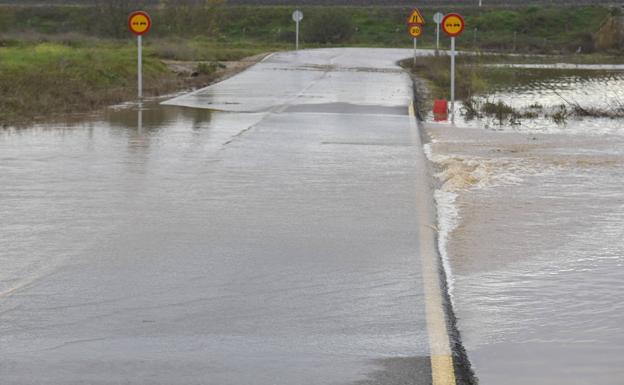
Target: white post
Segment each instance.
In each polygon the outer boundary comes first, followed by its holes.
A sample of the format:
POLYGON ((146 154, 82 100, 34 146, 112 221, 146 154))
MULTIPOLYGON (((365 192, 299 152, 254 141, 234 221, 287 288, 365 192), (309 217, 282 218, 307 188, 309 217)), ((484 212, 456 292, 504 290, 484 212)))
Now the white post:
POLYGON ((417 57, 417 38, 415 38, 413 39, 414 45, 413 58, 413 62, 414 66, 416 65, 417 57))
POLYGON ((299 21, 296 21, 296 50, 299 50, 299 21))
POLYGON ((436 32, 436 50, 439 50, 440 40, 440 23, 437 23, 436 32))
POLYGON ((143 89, 142 68, 142 36, 138 35, 137 39, 138 49, 138 64, 137 68, 138 72, 138 98, 141 99, 143 98, 143 89))
POLYGON ((454 107, 455 101, 455 37, 451 37, 451 122, 454 123, 455 119, 455 111, 454 107))
POLYGON ((479 0, 479 7, 482 7, 482 0, 479 0))
POLYGON ((139 134, 142 133, 143 123, 143 110, 142 112, 143 104, 141 103, 139 103, 138 113, 137 126, 137 127, 139 134))

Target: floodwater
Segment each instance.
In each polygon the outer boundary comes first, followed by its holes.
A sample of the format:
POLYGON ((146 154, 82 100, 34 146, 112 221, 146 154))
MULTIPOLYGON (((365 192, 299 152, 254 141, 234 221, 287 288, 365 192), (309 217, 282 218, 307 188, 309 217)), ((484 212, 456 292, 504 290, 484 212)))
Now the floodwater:
MULTIPOLYGON (((621 119, 615 119, 607 116, 587 118, 577 117, 570 114, 573 109, 578 106, 589 111, 598 110, 624 117, 624 65, 573 65, 567 66, 561 65, 514 65, 518 82, 512 85, 505 85, 486 95, 476 98, 481 102, 487 101, 496 102, 501 101, 522 113, 529 112, 536 114, 536 118, 522 118, 514 124, 499 121, 495 118, 469 119, 461 118, 461 125, 467 127, 485 128, 493 130, 512 130, 520 132, 534 132, 591 135, 624 134, 624 126, 621 119), (563 122, 556 123, 551 115, 563 110, 566 117, 563 122)), ((463 108, 460 103, 459 112, 461 117, 463 108)))
MULTIPOLYGON (((585 118, 559 125, 545 120, 500 126, 477 120, 462 122, 456 127, 440 124, 427 124, 431 142, 425 146, 429 156, 436 164, 440 184, 436 194, 440 220, 440 240, 451 285, 453 302, 464 344, 481 385, 541 385, 572 384, 613 385, 622 384, 624 347, 624 191, 624 124, 622 120, 585 118)), ((559 103, 557 93, 590 105, 624 97, 623 76, 618 73, 592 78, 566 76, 524 84, 488 95, 491 100, 501 99, 516 106, 534 102, 547 107, 559 103)))
POLYGON ((410 51, 337 49, 278 54, 238 76, 177 101, 193 101, 195 108, 150 104, 111 109, 78 122, 56 123, 0 131, 0 381, 1 385, 202 384, 428 384, 431 379, 419 250, 416 187, 419 162, 406 110, 412 95, 410 79, 393 64, 410 51))

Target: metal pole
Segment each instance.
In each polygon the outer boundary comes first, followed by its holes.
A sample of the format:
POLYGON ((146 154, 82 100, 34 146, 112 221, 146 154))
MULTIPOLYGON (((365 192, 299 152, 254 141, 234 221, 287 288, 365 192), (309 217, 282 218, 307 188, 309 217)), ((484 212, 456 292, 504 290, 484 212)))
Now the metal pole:
POLYGON ((142 109, 143 107, 142 103, 139 103, 138 115, 137 124, 138 134, 142 133, 143 123, 143 113, 142 109))
POLYGON ((436 50, 439 50, 440 42, 440 23, 437 23, 436 32, 436 50))
POLYGON ((413 60, 414 67, 416 65, 417 57, 417 38, 415 38, 413 39, 414 43, 413 60))
POLYGON ((296 21, 296 50, 299 50, 299 21, 296 21))
POLYGON ((137 68, 138 72, 138 98, 141 99, 143 98, 143 89, 142 68, 142 36, 138 35, 137 39, 138 49, 138 64, 137 68))
POLYGON ((451 122, 454 123, 455 119, 455 111, 454 107, 455 101, 455 37, 451 37, 451 122))
POLYGON ((473 41, 474 39, 473 44, 475 48, 477 45, 477 39, 478 29, 476 28, 474 28, 473 41))

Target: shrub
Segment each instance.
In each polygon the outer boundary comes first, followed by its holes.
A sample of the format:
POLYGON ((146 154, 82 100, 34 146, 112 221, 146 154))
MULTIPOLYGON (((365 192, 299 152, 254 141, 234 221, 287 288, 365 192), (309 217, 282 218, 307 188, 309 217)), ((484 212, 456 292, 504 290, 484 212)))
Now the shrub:
POLYGON ((331 10, 319 10, 309 16, 309 21, 303 25, 303 36, 305 41, 311 43, 329 44, 342 43, 348 41, 353 34, 355 28, 351 20, 351 17, 344 12, 335 9, 331 10))

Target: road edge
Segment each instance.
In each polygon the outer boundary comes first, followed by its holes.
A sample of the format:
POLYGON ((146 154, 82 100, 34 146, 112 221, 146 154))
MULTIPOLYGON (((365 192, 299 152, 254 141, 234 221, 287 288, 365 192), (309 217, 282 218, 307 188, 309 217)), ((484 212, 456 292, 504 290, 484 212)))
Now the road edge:
POLYGON ((417 87, 412 77, 412 85, 414 96, 408 107, 411 134, 413 143, 418 147, 418 161, 425 166, 419 173, 419 179, 424 182, 417 184, 419 200, 419 234, 421 247, 420 252, 423 265, 423 281, 425 288, 428 336, 430 340, 432 375, 432 385, 445 385, 449 384, 466 385, 477 385, 478 381, 473 370, 466 351, 463 345, 456 318, 448 290, 448 277, 443 265, 439 248, 437 226, 439 222, 435 202, 433 198, 434 182, 432 165, 424 154, 423 144, 426 140, 421 118, 417 114, 418 108, 417 87), (437 282, 430 282, 433 278, 437 282))

